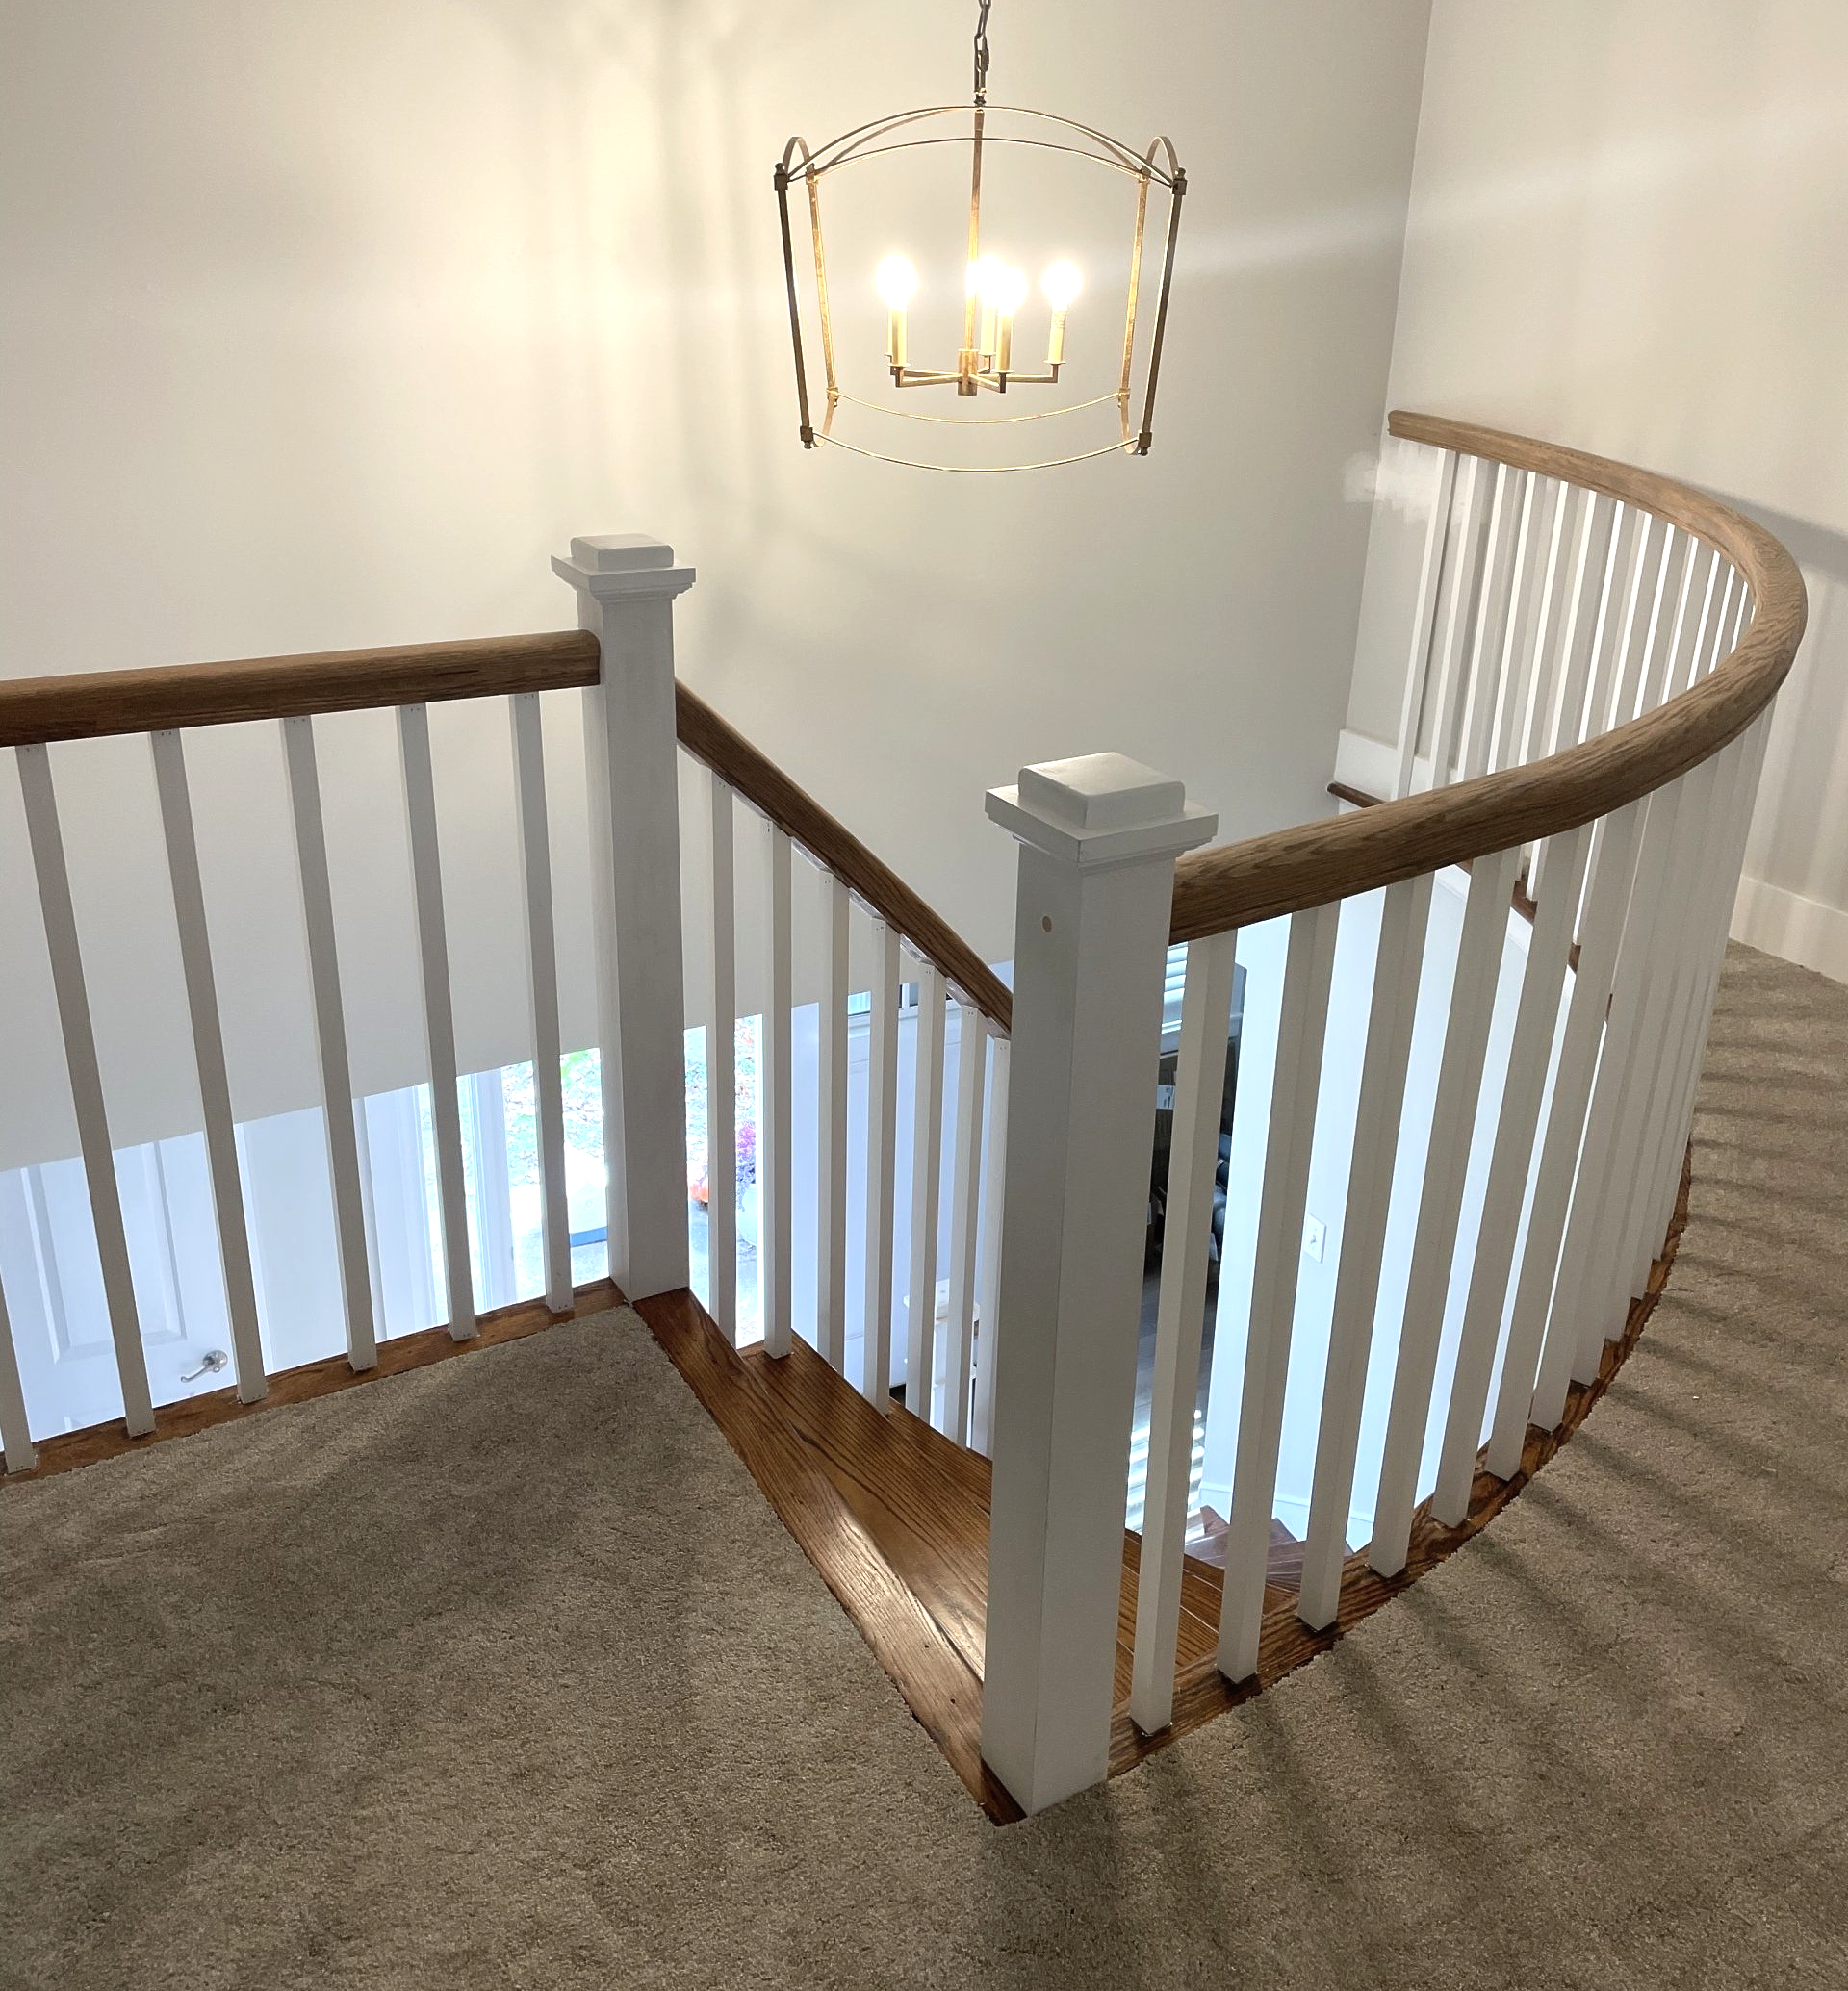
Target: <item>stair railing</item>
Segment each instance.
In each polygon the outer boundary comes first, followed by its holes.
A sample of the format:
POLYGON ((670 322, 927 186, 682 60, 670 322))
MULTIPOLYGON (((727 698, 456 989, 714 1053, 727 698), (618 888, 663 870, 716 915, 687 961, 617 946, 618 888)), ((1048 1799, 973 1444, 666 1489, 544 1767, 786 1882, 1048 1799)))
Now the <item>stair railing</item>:
POLYGON ((999 1365, 983 1739, 984 1758, 1030 1811, 1103 1778, 1108 1766, 1161 977, 1168 945, 1188 949, 1129 1714, 1145 1734, 1171 1722, 1193 1433, 1234 960, 1266 922, 1288 922, 1279 989, 1245 1006, 1234 1156, 1261 1186, 1249 1262, 1222 1269, 1217 1324, 1244 1354, 1217 1672, 1237 1683, 1260 1672, 1268 1629, 1265 1575, 1288 1396, 1316 1431, 1300 1594, 1284 1606, 1314 1630, 1339 1622, 1345 1588, 1403 1572, 1416 1530, 1465 1524, 1480 1488, 1519 1474, 1530 1425, 1551 1433, 1625 1326, 1669 1225, 1774 697, 1803 634, 1803 581, 1785 551, 1752 522, 1692 488, 1607 460, 1437 418, 1394 415, 1392 434, 1432 449, 1435 491, 1416 603, 1392 798, 1322 822, 1191 854, 1178 785, 1108 757, 1023 772, 989 806, 1020 841, 1014 1080, 999 1302, 1009 1326, 999 1365), (1356 1088, 1339 1101, 1322 1096, 1338 945, 1343 981, 1371 977, 1356 1088), (1339 1201, 1331 1310, 1310 1323, 1298 1291, 1312 1167, 1339 1201), (1453 966, 1430 972, 1433 886, 1454 866, 1468 871, 1453 966), (1420 1018, 1440 1044, 1427 1123, 1405 1115, 1408 1062, 1420 1018), (1377 1455, 1360 1457, 1371 1366, 1385 1424, 1377 1455), (1390 1224, 1410 1248, 1401 1282, 1381 1284, 1390 1224), (1372 1503, 1363 1562, 1348 1555, 1349 1529, 1372 1503), (1498 990, 1513 1017, 1492 1056, 1498 990))
MULTIPOLYGON (((432 703, 504 699, 515 781, 538 1131, 546 1301, 556 1315, 572 1311, 554 911, 539 698, 548 691, 581 690, 590 808, 610 1274, 631 1298, 680 1289, 687 1283, 680 911, 672 601, 694 578, 658 541, 625 537, 578 540, 553 568, 578 591, 580 629, 559 633, 47 677, 0 683, 0 744, 15 755, 128 1436, 141 1437, 157 1426, 52 760, 99 738, 144 735, 151 754, 200 1094, 207 1163, 238 1398, 255 1403, 269 1385, 218 999, 217 961, 227 941, 207 923, 186 742, 196 729, 248 721, 279 728, 309 975, 347 1363, 361 1372, 379 1359, 368 1211, 324 819, 316 720, 332 713, 390 708, 396 714, 434 1134, 436 1208, 450 1336, 460 1342, 477 1334, 457 1079, 453 999, 428 716, 432 703)), ((4 1290, 0 1289, 0 1442, 9 1473, 30 1469, 37 1456, 4 1290)))

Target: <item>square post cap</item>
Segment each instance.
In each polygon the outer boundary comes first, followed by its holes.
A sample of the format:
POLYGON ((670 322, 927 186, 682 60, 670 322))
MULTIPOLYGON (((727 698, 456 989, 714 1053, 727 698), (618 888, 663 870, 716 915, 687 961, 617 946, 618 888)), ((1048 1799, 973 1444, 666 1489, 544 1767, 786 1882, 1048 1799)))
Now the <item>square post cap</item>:
POLYGON ((642 533, 573 538, 569 555, 552 557, 552 571, 576 588, 601 600, 625 598, 676 596, 692 586, 696 571, 690 567, 675 567, 672 546, 642 533))
POLYGON ((1178 854, 1212 840, 1219 827, 1217 814, 1186 802, 1184 784, 1120 753, 1105 753, 1021 768, 1017 785, 988 791, 986 804, 988 816, 1022 842, 1083 869, 1178 854))

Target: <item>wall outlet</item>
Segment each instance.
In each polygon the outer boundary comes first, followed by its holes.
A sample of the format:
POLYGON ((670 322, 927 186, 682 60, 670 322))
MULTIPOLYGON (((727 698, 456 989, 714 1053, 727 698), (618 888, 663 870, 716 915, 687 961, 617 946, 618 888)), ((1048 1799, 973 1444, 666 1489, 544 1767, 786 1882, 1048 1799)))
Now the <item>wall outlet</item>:
POLYGON ((1305 1223, 1303 1241, 1304 1253, 1319 1264, 1324 1261, 1327 1237, 1327 1227, 1325 1221, 1310 1216, 1305 1223))

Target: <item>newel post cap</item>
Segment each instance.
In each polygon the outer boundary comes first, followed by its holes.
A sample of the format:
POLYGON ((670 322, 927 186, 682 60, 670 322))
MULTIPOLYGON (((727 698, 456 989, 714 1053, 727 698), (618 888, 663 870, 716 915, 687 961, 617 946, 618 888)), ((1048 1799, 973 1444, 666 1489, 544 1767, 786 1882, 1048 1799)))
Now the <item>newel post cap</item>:
POLYGON ((572 538, 570 554, 552 557, 552 571, 576 588, 597 599, 676 596, 694 584, 695 569, 675 566, 672 547, 647 534, 617 534, 572 538))
POLYGON ((987 814, 1022 842, 1082 869, 1162 855, 1171 856, 1211 840, 1218 830, 1218 815, 1186 801, 1184 784, 1120 753, 1105 753, 1021 768, 1016 785, 988 792, 987 814))

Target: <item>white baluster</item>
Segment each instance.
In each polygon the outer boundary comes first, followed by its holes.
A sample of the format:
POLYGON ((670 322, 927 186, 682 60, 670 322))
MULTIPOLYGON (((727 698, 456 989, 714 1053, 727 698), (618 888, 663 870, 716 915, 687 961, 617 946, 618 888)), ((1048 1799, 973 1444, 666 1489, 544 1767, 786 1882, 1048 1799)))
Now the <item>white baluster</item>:
POLYGON ((1692 586, 1699 543, 1678 528, 1664 564, 1661 590, 1649 636, 1641 709, 1653 709, 1664 702, 1670 691, 1677 637, 1684 618, 1686 600, 1692 586))
POLYGON ((1729 563, 1723 563, 1725 569, 1721 597, 1709 630, 1706 651, 1697 661, 1697 676, 1704 676, 1711 671, 1726 652, 1727 638, 1734 618, 1740 577, 1736 569, 1729 563))
POLYGON ((41 745, 16 748, 16 759, 79 1137, 128 1433, 138 1437, 154 1429, 154 1417, 101 1079, 48 750, 41 745))
POLYGON ((567 1314, 574 1308, 561 1068, 561 1034, 548 808, 539 695, 526 692, 508 699, 520 850, 524 923, 527 956, 527 982, 532 1034, 537 1158, 541 1187, 542 1253, 547 1306, 553 1314, 567 1314))
POLYGON ((1667 848, 1659 871, 1654 870, 1648 831, 1620 959, 1604 1056, 1592 1106, 1551 1336, 1555 1330, 1578 1338, 1572 1376, 1582 1383, 1595 1379, 1605 1340, 1622 1334, 1629 1293, 1618 1301, 1615 1289, 1625 1282, 1625 1205, 1639 1161, 1654 1070, 1660 1058, 1675 964, 1701 850, 1700 825, 1711 805, 1715 764, 1709 759, 1652 799, 1651 815, 1661 812, 1667 848))
POLYGON ((977 1309, 978 1249, 981 1177, 982 1120, 987 1039, 980 1013, 968 1005, 958 1003, 957 1101, 953 1139, 953 1181, 949 1269, 946 1431, 960 1444, 969 1444, 974 1320, 977 1309))
POLYGON ((735 987, 735 853, 733 791, 716 772, 709 772, 712 1011, 706 1047, 707 1234, 709 1310, 712 1318, 734 1347, 738 1341, 737 1296, 737 1176, 735 1112, 736 992, 735 987))
POLYGON ((818 1024, 817 1185, 817 1347, 836 1372, 845 1373, 848 1137, 848 1051, 846 1011, 849 973, 849 890, 840 880, 824 869, 819 874, 823 898, 823 945, 818 1024))
POLYGON ((0 1280, 0 1463, 8 1474, 28 1471, 37 1465, 37 1452, 32 1441, 17 1359, 5 1294, 4 1282, 0 1280))
POLYGON ((1533 1192, 1487 1459, 1488 1470, 1505 1481, 1519 1469, 1535 1388, 1536 1368, 1559 1263, 1560 1249, 1634 870, 1642 804, 1636 802, 1604 818, 1597 828, 1581 941, 1533 1192))
POLYGON ((1459 1221, 1503 949, 1506 939, 1518 851, 1512 849, 1477 859, 1472 871, 1429 1139, 1370 1548, 1370 1565, 1380 1575, 1394 1577, 1405 1567, 1417 1496, 1417 1481, 1430 1417, 1434 1380, 1457 1242, 1459 1221))
POLYGON ((695 579, 692 569, 674 567, 672 548, 643 535, 573 539, 570 558, 553 557, 552 570, 578 591, 579 626, 599 635, 602 658, 600 681, 583 693, 596 940, 609 1276, 631 1300, 686 1288, 689 1251, 684 1081, 684 1025, 678 772, 672 603, 695 579))
POLYGON ((935 1327, 942 1140, 945 1010, 942 977, 931 963, 920 958, 914 1068, 907 1336, 906 1406, 928 1424, 935 1421, 936 1332, 935 1327))
POLYGON ((1620 505, 1611 549, 1608 584, 1594 641, 1586 705, 1585 738, 1597 737, 1614 726, 1623 664, 1640 603, 1650 518, 1630 505, 1620 505))
POLYGON ((1171 1723, 1185 1539, 1187 1531, 1219 1132, 1222 1116, 1236 937, 1229 932, 1189 947, 1176 1078, 1152 1389, 1146 1493, 1136 1615, 1130 1714, 1143 1733, 1156 1733, 1171 1723))
POLYGON ((1681 785, 1678 781, 1647 798, 1638 862, 1624 924, 1604 1033, 1587 1116, 1535 1388, 1532 1420, 1551 1430, 1562 1418, 1573 1379, 1588 1380, 1597 1364, 1587 1351, 1603 1347, 1602 1331, 1589 1331, 1582 1300, 1589 1262, 1612 1217, 1605 1204, 1612 1148, 1653 967, 1651 953, 1669 861, 1674 849, 1681 785))
POLYGON ((1693 619, 1692 635, 1678 658, 1675 691, 1689 689, 1704 675, 1703 660, 1708 649, 1719 609, 1723 569, 1727 565, 1717 549, 1703 549, 1703 577, 1695 586, 1701 602, 1698 619, 1693 619))
POLYGON ((792 1326, 792 1224, 793 1155, 791 896, 792 851, 788 834, 772 823, 769 832, 769 977, 764 1022, 761 1099, 765 1139, 759 1144, 759 1168, 763 1190, 763 1221, 759 1243, 759 1271, 766 1353, 777 1359, 789 1353, 792 1326))
POLYGON ((1519 747, 1519 727, 1526 703, 1532 662, 1532 642, 1539 610, 1539 581, 1543 572, 1545 546, 1542 522, 1548 513, 1552 481, 1533 472, 1524 479, 1502 652, 1498 668, 1498 690, 1490 765, 1495 771, 1507 767, 1519 747))
POLYGON ((975 1381, 970 1438, 971 1446, 985 1456, 991 1455, 995 1372, 1001 1327, 999 1309, 1001 1243, 1005 1217, 1005 1182, 1011 1042, 1007 1036, 993 1036, 989 1053, 992 1061, 985 1133, 978 1283, 979 1347, 975 1359, 975 1381))
POLYGON ((357 1107, 352 1091, 312 718, 302 716, 280 721, 295 835, 311 988, 346 1329, 350 1366, 359 1371, 376 1364, 376 1336, 355 1121, 357 1107))
POLYGON ((1461 775, 1466 779, 1486 772, 1493 747, 1495 724, 1502 695, 1502 671, 1512 616, 1514 560, 1527 496, 1528 474, 1502 464, 1497 470, 1483 565, 1480 600, 1472 639, 1461 737, 1461 775))
POLYGON ((175 910, 176 926, 195 1053, 207 1159, 239 1399, 246 1404, 263 1398, 267 1387, 251 1254, 240 1173, 221 1025, 181 733, 163 729, 149 738, 175 910))
MULTIPOLYGON (((1573 556, 1569 602, 1564 622, 1558 669, 1555 675, 1553 708, 1548 730, 1548 753, 1556 753, 1584 739, 1588 721, 1587 701, 1593 651, 1604 621, 1615 549, 1614 500, 1594 493, 1583 508, 1573 556)), ((1542 886, 1547 851, 1544 842, 1530 848, 1525 866, 1529 893, 1537 898, 1542 886)))
POLYGON ((871 997, 868 1076, 865 1276, 861 1390, 869 1401, 883 1413, 890 1410, 891 1335, 893 1286, 898 1066, 899 939, 896 929, 875 920, 876 972, 871 997))
POLYGON ((1539 1117, 1567 974, 1573 925, 1583 890, 1592 837, 1590 825, 1564 833, 1549 866, 1548 885, 1535 912, 1475 1251, 1433 1502, 1435 1517, 1447 1526, 1459 1526, 1468 1516, 1494 1361, 1504 1314, 1522 1208, 1534 1159, 1539 1117))
POLYGON ((1424 706, 1432 661, 1432 645, 1446 549, 1451 516, 1457 459, 1454 451, 1441 451, 1436 493, 1427 523, 1398 739, 1399 758, 1394 797, 1410 794, 1421 718, 1424 706))
POLYGON ((452 1338, 462 1341, 478 1332, 471 1260, 454 1032, 427 707, 412 705, 398 708, 398 719, 416 916, 429 1072, 439 1222, 452 1338))
POLYGON ((1589 495, 1566 482, 1558 483, 1548 532, 1547 554, 1536 606, 1533 661, 1527 687, 1520 758, 1526 765, 1549 753, 1547 722, 1559 674, 1562 641, 1570 601, 1575 548, 1589 495))
POLYGON ((1256 1671, 1311 1158, 1340 907, 1330 904, 1292 915, 1263 1177, 1218 1654, 1219 1670, 1231 1680, 1245 1680, 1256 1671))
POLYGON ((1665 521, 1645 514, 1630 594, 1627 601, 1607 726, 1615 727, 1638 715, 1647 679, 1651 632, 1659 610, 1675 531, 1665 521))
POLYGON ((1434 691, 1429 702, 1434 717, 1429 737, 1428 788, 1448 785, 1453 774, 1452 739, 1463 680, 1467 673, 1468 639, 1475 604, 1482 528, 1493 473, 1481 458, 1470 457, 1464 461, 1453 516, 1451 547, 1445 560, 1443 602, 1434 691))
POLYGON ((1368 1369, 1377 1309, 1382 1258, 1434 879, 1427 874, 1388 887, 1382 910, 1339 1251, 1339 1263, 1325 1367, 1297 1614, 1313 1628, 1322 1629, 1337 1617, 1368 1369))
POLYGON ((1108 1758, 1163 986, 1176 855, 1213 835, 1216 819, 1185 805, 1181 784, 1114 753, 1022 770, 1018 789, 990 792, 988 809, 1020 843, 1015 938, 1015 1058, 1002 1280, 1007 1334, 997 1385, 983 1705, 983 1756, 1024 1808, 1033 1812, 1105 1777, 1108 1758))

